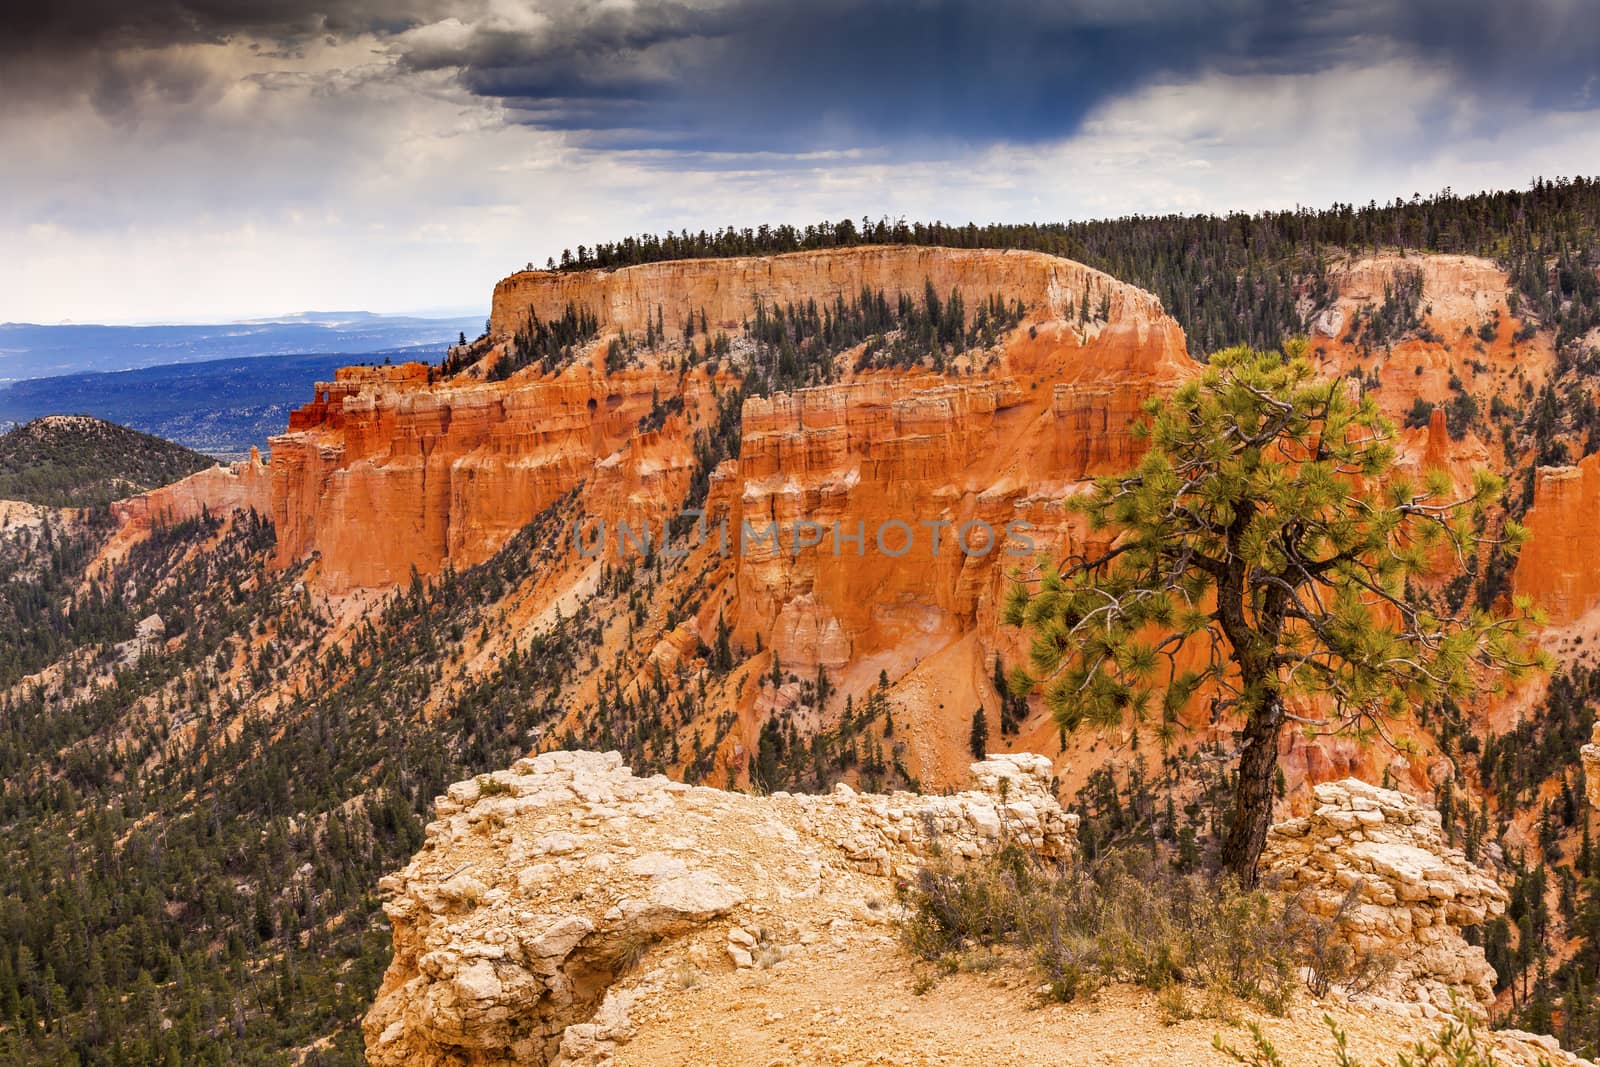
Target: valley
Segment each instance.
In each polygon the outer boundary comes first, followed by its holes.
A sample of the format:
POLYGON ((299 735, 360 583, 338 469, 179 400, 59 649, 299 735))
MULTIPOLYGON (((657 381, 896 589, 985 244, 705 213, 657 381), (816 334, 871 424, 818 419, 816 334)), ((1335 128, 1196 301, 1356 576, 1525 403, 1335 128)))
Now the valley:
POLYGON ((1524 522, 1532 537, 1519 558, 1490 547, 1422 596, 1450 611, 1531 596, 1548 612, 1542 640, 1562 669, 1503 695, 1412 709, 1386 740, 1284 734, 1279 814, 1306 816, 1318 785, 1353 776, 1435 804, 1444 838, 1506 887, 1506 910, 1467 931, 1498 974, 1490 991, 1496 1016, 1595 1054, 1600 1008, 1586 977, 1600 951, 1591 916, 1600 866, 1590 839, 1579 753, 1594 716, 1600 586, 1584 546, 1596 513, 1600 189, 1581 181, 1512 193, 1223 220, 1145 219, 1061 227, 822 231, 776 237, 595 248, 596 261, 510 275, 495 288, 488 332, 431 361, 339 368, 307 390, 264 451, 110 503, 4 505, 0 598, 9 615, 0 678, 0 819, 6 853, 0 897, 0 1059, 45 1063, 359 1063, 374 1036, 360 1031, 393 954, 378 885, 423 847, 435 796, 536 753, 614 750, 635 775, 756 794, 964 790, 975 753, 1039 753, 1085 855, 1135 841, 1205 850, 1222 815, 1237 724, 1195 705, 1173 746, 1128 726, 1064 734, 1046 707, 997 683, 1027 657, 1028 635, 1002 622, 1012 566, 1105 546, 1065 500, 1140 459, 1142 407, 1194 377, 1217 350, 1304 335, 1320 372, 1372 397, 1399 428, 1398 469, 1467 484, 1480 466, 1507 477, 1490 523, 1524 522), (716 525, 864 530, 863 545, 721 544, 694 531, 696 513, 716 525), (610 542, 594 556, 573 541, 598 525, 676 529, 684 555, 610 542), (871 533, 892 522, 976 537, 974 545, 890 554, 871 533))

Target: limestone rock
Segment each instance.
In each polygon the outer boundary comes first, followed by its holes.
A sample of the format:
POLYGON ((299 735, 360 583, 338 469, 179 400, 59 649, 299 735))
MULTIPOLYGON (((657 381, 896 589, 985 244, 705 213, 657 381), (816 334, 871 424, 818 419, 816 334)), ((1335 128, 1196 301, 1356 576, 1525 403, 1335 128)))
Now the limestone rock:
POLYGON ((1492 1031, 1491 1036, 1501 1054, 1509 1061, 1521 1067, 1594 1067, 1591 1061, 1581 1058, 1562 1048, 1553 1036, 1536 1034, 1514 1029, 1492 1031))
POLYGON ((1596 722, 1592 729, 1591 743, 1583 746, 1580 753, 1584 770, 1587 800, 1591 807, 1600 809, 1600 722, 1596 722))
POLYGON ((677 979, 664 957, 723 969, 781 967, 791 954, 842 930, 884 923, 893 888, 885 876, 912 871, 918 858, 937 848, 972 857, 1010 841, 1052 856, 1070 855, 1077 817, 1063 812, 1050 790, 1050 762, 1036 755, 996 756, 972 766, 977 790, 946 796, 860 794, 846 787, 826 796, 755 797, 634 776, 616 753, 554 752, 519 761, 487 790, 477 780, 459 783, 438 800, 424 847, 405 870, 384 880, 396 954, 364 1026, 369 1062, 377 1067, 536 1064, 604 1064, 633 1031, 632 1011, 640 995, 677 979), (615 981, 632 970, 626 990, 615 981))
POLYGON ((1401 1001, 1420 1001, 1444 1010, 1453 990, 1486 1007, 1491 1002, 1495 975, 1481 948, 1467 943, 1459 931, 1505 913, 1509 895, 1488 873, 1468 863, 1463 852, 1444 843, 1439 813, 1398 792, 1382 789, 1352 778, 1314 786, 1317 807, 1310 815, 1274 825, 1261 861, 1264 876, 1298 897, 1310 915, 1333 919, 1353 889, 1355 900, 1339 922, 1338 935, 1358 951, 1391 955, 1397 963, 1380 994, 1401 1001))

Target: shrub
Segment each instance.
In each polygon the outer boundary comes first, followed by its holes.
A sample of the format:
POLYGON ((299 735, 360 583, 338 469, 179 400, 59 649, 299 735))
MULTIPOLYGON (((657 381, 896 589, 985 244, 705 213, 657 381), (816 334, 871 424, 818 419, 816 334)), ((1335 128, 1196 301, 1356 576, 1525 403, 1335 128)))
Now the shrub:
POLYGON ((510 785, 489 775, 481 775, 477 779, 480 797, 489 797, 515 794, 515 789, 510 785))
POLYGON ((913 953, 928 960, 944 959, 970 944, 994 945, 1015 932, 1021 908, 1022 880, 1031 874, 1019 849, 1009 848, 979 866, 965 871, 947 862, 935 862, 923 868, 910 886, 903 890, 910 908, 901 925, 902 940, 913 953))
POLYGON ((1050 998, 1066 1001, 1091 994, 1105 981, 1128 981, 1159 991, 1179 981, 1202 989, 1213 1012, 1223 1011, 1231 999, 1250 1001, 1274 1013, 1284 1012, 1303 954, 1297 940, 1309 926, 1287 920, 1290 907, 1264 890, 1243 890, 1232 877, 1178 873, 1154 853, 1143 850, 1112 852, 1092 862, 1065 865, 1039 861, 1010 846, 994 856, 963 864, 946 859, 931 861, 903 891, 902 940, 914 954, 954 969, 961 952, 971 946, 1008 946, 1024 953, 1043 976, 1050 998))
POLYGON ((1309 990, 1320 999, 1336 989, 1353 996, 1372 991, 1392 972, 1395 962, 1394 957, 1379 953, 1358 953, 1343 939, 1337 936, 1338 930, 1359 901, 1361 882, 1350 887, 1334 915, 1326 918, 1311 915, 1304 910, 1298 897, 1291 902, 1286 914, 1286 921, 1297 947, 1297 958, 1309 990))
MULTIPOLYGON (((1416 397, 1404 420, 1406 428, 1424 428, 1428 427, 1434 405, 1420 397, 1416 397)), ((1419 374, 1421 370, 1419 366, 1418 370, 1419 374)))

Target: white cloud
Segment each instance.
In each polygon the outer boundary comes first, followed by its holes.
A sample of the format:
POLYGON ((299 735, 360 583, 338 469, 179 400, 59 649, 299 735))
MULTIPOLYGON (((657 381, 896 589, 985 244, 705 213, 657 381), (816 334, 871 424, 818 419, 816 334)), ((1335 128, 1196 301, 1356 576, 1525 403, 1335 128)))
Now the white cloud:
POLYGON ((0 111, 0 142, 8 147, 0 188, 0 319, 112 321, 246 317, 304 309, 357 308, 384 311, 487 303, 493 281, 527 261, 628 232, 883 215, 955 221, 1013 221, 1362 202, 1442 188, 1520 187, 1532 177, 1600 170, 1600 131, 1589 113, 1544 111, 1487 99, 1439 70, 1399 59, 1302 75, 1212 75, 1142 88, 1095 108, 1076 135, 1053 145, 975 147, 935 161, 894 162, 877 150, 744 156, 600 151, 554 133, 505 122, 498 104, 466 93, 447 73, 400 73, 384 43, 361 37, 284 56, 245 39, 125 55, 118 108, 97 107, 91 90, 0 111))

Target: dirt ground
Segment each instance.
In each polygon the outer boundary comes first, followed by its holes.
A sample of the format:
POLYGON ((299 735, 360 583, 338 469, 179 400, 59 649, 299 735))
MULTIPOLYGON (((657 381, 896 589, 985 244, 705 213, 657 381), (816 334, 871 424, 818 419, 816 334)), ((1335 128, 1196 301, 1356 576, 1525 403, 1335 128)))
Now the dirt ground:
MULTIPOLYGON (((1216 1035, 1243 1051, 1251 1046, 1245 1027, 1212 1018, 1169 1023, 1155 995, 1133 987, 1109 987, 1087 1002, 1044 1004, 1031 984, 1015 967, 942 976, 926 991, 917 993, 919 974, 891 941, 882 939, 833 955, 824 947, 769 969, 686 973, 685 988, 675 989, 638 1009, 638 1036, 618 1049, 617 1067, 805 1067, 816 1064, 909 1067, 951 1065, 1083 1067, 1182 1064, 1210 1065, 1234 1062, 1211 1046, 1216 1035)), ((1304 997, 1284 1019, 1247 1011, 1242 1017, 1258 1021, 1288 1067, 1317 1067, 1334 1064, 1334 1041, 1321 1016, 1330 1012, 1348 1033, 1351 1053, 1364 1064, 1387 1062, 1407 1044, 1436 1030, 1436 1024, 1304 997)))

